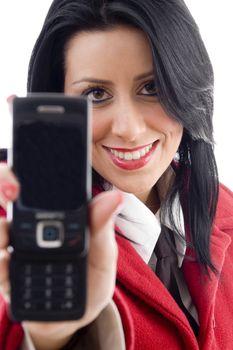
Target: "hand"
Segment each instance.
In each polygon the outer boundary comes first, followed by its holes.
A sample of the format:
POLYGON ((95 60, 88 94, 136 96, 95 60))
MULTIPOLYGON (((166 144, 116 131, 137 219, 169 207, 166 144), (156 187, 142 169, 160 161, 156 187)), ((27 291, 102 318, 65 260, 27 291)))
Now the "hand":
MULTIPOLYGON (((37 350, 50 350, 57 349, 66 344, 74 332, 92 322, 110 301, 114 291, 116 274, 117 254, 117 247, 114 236, 114 216, 118 208, 122 204, 123 198, 121 192, 111 192, 101 193, 93 199, 90 205, 90 247, 88 261, 88 285, 87 306, 86 311, 83 317, 77 321, 55 322, 24 322, 24 326, 29 332, 37 350)), ((9 242, 8 233, 8 224, 5 219, 0 219, 0 292, 8 302, 10 287, 8 270, 10 258, 7 248, 9 242)), ((7 165, 0 164, 0 203, 5 209, 8 201, 16 200, 20 190, 19 183, 7 165)))

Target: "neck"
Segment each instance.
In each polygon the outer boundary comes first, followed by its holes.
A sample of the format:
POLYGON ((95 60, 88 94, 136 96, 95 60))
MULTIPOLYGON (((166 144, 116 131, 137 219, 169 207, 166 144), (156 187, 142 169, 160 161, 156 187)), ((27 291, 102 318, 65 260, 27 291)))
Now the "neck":
POLYGON ((156 186, 154 186, 149 192, 138 193, 134 195, 141 201, 154 213, 156 213, 160 207, 160 202, 156 186))

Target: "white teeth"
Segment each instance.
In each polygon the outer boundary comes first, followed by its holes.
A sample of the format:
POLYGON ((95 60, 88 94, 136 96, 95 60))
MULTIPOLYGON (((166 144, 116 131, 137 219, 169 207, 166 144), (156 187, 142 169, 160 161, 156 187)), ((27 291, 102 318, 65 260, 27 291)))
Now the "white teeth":
POLYGON ((127 160, 132 160, 133 158, 133 157, 132 153, 128 152, 127 151, 124 155, 124 159, 127 160))
POLYGON ((146 153, 145 147, 144 149, 142 149, 138 152, 140 152, 140 156, 143 157, 146 153))
POLYGON ((119 152, 115 150, 111 149, 110 148, 110 152, 116 156, 117 157, 121 159, 127 160, 128 161, 133 160, 137 160, 144 156, 149 152, 152 147, 152 144, 136 151, 132 152, 119 152))
POLYGON ((134 160, 139 159, 140 159, 141 156, 139 151, 134 151, 133 153, 132 151, 133 158, 134 160))

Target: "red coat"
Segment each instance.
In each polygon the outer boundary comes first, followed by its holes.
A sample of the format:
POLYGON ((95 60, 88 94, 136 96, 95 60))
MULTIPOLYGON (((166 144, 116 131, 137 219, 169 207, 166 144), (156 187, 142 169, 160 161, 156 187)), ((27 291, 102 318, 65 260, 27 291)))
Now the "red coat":
MULTIPOLYGON (((120 237, 116 237, 119 249, 117 284, 114 296, 114 300, 120 312, 125 333, 127 350, 168 350, 179 350, 183 349, 192 350, 233 350, 233 245, 230 240, 233 235, 233 193, 221 185, 217 212, 211 239, 211 247, 213 260, 221 276, 211 275, 211 279, 202 276, 198 265, 194 262, 185 260, 183 264, 183 272, 193 300, 196 306, 199 315, 200 329, 197 340, 186 318, 166 289, 150 268, 142 260, 128 241, 120 237)), ((20 327, 9 322, 3 302, 0 300, 0 350, 16 350, 22 339, 22 332, 20 327)))

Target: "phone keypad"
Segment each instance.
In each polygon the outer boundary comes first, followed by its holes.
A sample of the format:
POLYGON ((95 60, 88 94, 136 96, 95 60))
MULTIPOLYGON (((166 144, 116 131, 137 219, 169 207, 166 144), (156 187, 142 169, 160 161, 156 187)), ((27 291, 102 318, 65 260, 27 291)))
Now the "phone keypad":
POLYGON ((51 311, 62 312, 68 310, 72 310, 78 307, 79 299, 78 301, 79 289, 79 277, 77 264, 69 263, 61 266, 54 264, 48 264, 50 263, 41 266, 30 264, 23 265, 20 277, 20 299, 21 309, 28 311, 34 311, 38 310, 43 311, 51 311))

